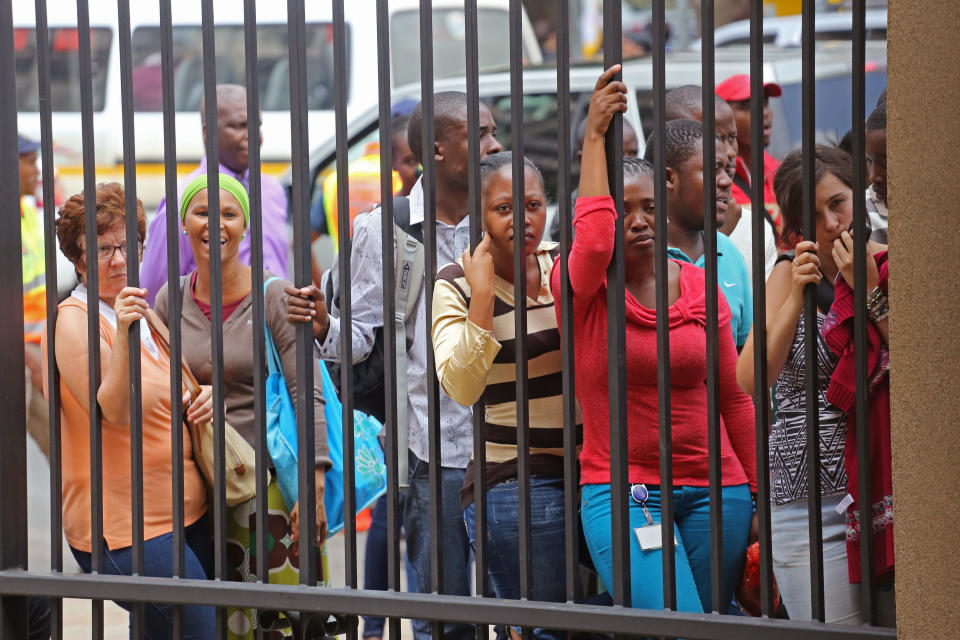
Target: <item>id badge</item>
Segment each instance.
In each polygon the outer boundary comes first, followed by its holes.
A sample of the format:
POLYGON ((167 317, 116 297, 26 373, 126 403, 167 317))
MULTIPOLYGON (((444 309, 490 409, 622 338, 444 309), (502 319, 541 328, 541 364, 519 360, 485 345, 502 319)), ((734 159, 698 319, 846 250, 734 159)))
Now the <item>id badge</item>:
MULTIPOLYGON (((662 548, 662 532, 660 523, 655 523, 635 528, 634 532, 642 550, 647 551, 658 550, 662 548)), ((674 537, 674 545, 677 545, 676 537, 674 537)))

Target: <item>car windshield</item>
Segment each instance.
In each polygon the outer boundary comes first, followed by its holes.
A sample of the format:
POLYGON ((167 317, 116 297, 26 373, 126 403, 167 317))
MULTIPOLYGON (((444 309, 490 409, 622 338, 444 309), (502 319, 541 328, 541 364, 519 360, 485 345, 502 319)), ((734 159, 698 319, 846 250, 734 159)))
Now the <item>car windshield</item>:
MULTIPOLYGON (((257 26, 258 80, 260 106, 263 111, 290 111, 288 46, 286 25, 274 24, 257 26)), ((173 30, 174 85, 176 111, 197 111, 203 96, 202 28, 198 26, 175 26, 173 30)), ((133 34, 133 74, 134 108, 138 111, 162 111, 162 95, 160 51, 160 31, 157 26, 137 27, 133 34)), ((308 109, 333 109, 333 74, 332 26, 328 23, 306 24, 308 109)), ((218 84, 245 84, 245 45, 242 25, 215 26, 216 76, 218 84)), ((351 43, 348 29, 347 47, 351 43)))
MULTIPOLYGON (((52 112, 80 112, 79 34, 77 28, 51 28, 49 32, 50 100, 52 112)), ((16 100, 18 112, 39 112, 39 91, 37 58, 36 31, 32 28, 16 28, 14 32, 14 55, 16 75, 16 100)), ((104 110, 108 66, 112 36, 111 30, 107 28, 93 28, 90 30, 93 98, 93 111, 104 110)))
MULTIPOLYGON (((465 74, 465 17, 462 9, 435 9, 433 17, 434 78, 459 76, 465 74)), ((420 59, 419 12, 414 10, 396 12, 391 19, 392 72, 394 87, 418 81, 420 77, 420 59)), ((479 9, 477 15, 479 68, 481 72, 509 68, 509 48, 506 43, 509 30, 509 15, 507 11, 494 9, 479 9)))

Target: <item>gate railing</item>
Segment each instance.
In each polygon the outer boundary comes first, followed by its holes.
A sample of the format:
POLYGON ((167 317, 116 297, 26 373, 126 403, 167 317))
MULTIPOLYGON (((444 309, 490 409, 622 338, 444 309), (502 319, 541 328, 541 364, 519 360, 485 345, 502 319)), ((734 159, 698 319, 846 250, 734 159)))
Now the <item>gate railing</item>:
MULTIPOLYGON (((445 621, 478 624, 478 637, 486 637, 487 625, 509 624, 621 635, 699 638, 851 638, 894 637, 891 628, 824 625, 824 593, 818 469, 815 334, 807 332, 808 433, 812 622, 774 620, 767 436, 770 427, 766 363, 763 216, 753 215, 754 361, 762 618, 676 612, 673 496, 663 491, 663 611, 630 609, 630 534, 626 492, 612 491, 613 607, 578 604, 579 575, 573 331, 563 333, 564 449, 566 603, 530 601, 532 579, 529 492, 529 424, 524 342, 517 339, 519 448, 521 601, 442 594, 442 545, 431 545, 432 594, 400 592, 399 462, 395 343, 392 331, 385 331, 388 591, 364 591, 358 586, 356 522, 348 516, 344 529, 345 589, 316 587, 316 548, 301 546, 299 586, 268 585, 266 562, 258 563, 256 583, 227 582, 223 368, 213 366, 216 482, 212 497, 216 581, 187 580, 184 576, 183 449, 179 367, 171 367, 174 579, 144 577, 143 489, 139 331, 130 332, 131 451, 134 576, 103 576, 102 427, 99 409, 90 412, 92 574, 63 574, 59 371, 51 365, 47 378, 50 417, 51 565, 48 571, 25 571, 27 550, 25 429, 0 429, 0 562, 0 636, 26 638, 26 596, 52 597, 55 638, 63 638, 62 598, 89 598, 93 607, 92 637, 103 638, 104 599, 131 601, 132 637, 145 636, 143 603, 204 604, 218 606, 218 631, 225 632, 225 606, 303 612, 304 624, 310 616, 378 614, 387 617, 390 638, 399 638, 401 618, 430 619, 435 637, 445 621)), ((608 293, 611 482, 627 485, 626 351, 624 293, 622 119, 617 115, 607 136, 607 159, 618 216, 616 250, 607 274, 608 293)), ((288 0, 292 174, 290 208, 294 232, 294 282, 299 287, 311 283, 306 54, 304 0, 288 0)), ((46 1, 36 0, 36 36, 40 107, 47 297, 46 357, 55 363, 57 284, 52 117, 46 1)), ((4 413, 9 425, 25 424, 19 330, 23 311, 20 287, 8 284, 21 277, 20 224, 9 214, 0 219, 0 272, 7 283, 0 312, 7 366, 0 369, 4 413)), ((562 326, 574 326, 567 256, 571 247, 570 3, 556 1, 560 250, 562 326)), ((720 440, 717 295, 707 295, 707 344, 712 610, 723 610, 721 579, 720 440)), ((8 179, 0 183, 0 208, 10 213, 19 207, 14 133, 17 129, 12 1, 2 0, 0 9, 0 166, 8 179)), ((395 282, 392 235, 389 24, 388 0, 376 0, 383 247, 383 283, 395 282)), ((86 231, 86 247, 97 244, 90 20, 88 0, 77 0, 86 231)), ((666 233, 656 234, 660 484, 672 487, 666 233)), ((867 395, 865 249, 856 242, 856 293, 857 437, 861 504, 871 504, 867 395)), ((346 37, 343 0, 332 0, 339 229, 351 228, 348 207, 346 37)), ((656 228, 667 228, 665 173, 665 3, 654 1, 652 19, 656 228)), ((803 2, 804 235, 815 237, 814 174, 814 0, 803 2)), ((254 370, 264 371, 264 298, 259 146, 249 145, 254 370)), ((522 3, 511 0, 509 31, 515 224, 523 224, 522 3)), ((171 0, 159 0, 166 202, 177 202, 171 0)), ((130 0, 117 0, 125 193, 136 194, 130 13, 130 0)), ((703 127, 704 185, 715 183, 713 0, 702 0, 703 127)), ((470 157, 480 157, 477 0, 464 0, 470 157)), ((441 525, 439 383, 429 376, 430 535, 436 541, 441 525)), ((425 293, 431 300, 436 269, 435 169, 432 153, 423 158, 427 271, 425 293)), ((201 0, 206 122, 217 121, 213 1, 201 0)), ((345 512, 354 513, 352 368, 342 367, 345 512)), ((763 87, 762 1, 751 0, 751 120, 761 122, 763 87)), ((258 114, 256 0, 244 0, 247 113, 258 114)), ((420 37, 424 150, 434 147, 432 38, 420 37)), ((255 375, 257 495, 266 496, 265 389, 263 375, 255 375)), ((604 66, 621 62, 621 1, 603 0, 604 66)), ((712 193, 704 189, 706 291, 717 292, 716 206, 712 193)), ((864 95, 864 0, 853 1, 853 96, 864 95)), ((314 449, 314 397, 300 392, 296 405, 300 460, 311 459, 314 449)), ((307 465, 300 465, 300 539, 315 540, 314 482, 307 465)), ((308 323, 297 328, 297 389, 313 388, 313 340, 308 323)), ((351 327, 351 237, 340 233, 341 325, 351 327)), ((871 536, 865 535, 861 547, 864 619, 876 621, 871 536)), ((479 166, 474 161, 469 169, 470 245, 476 247, 481 233, 479 166)), ((211 238, 211 317, 222 317, 220 244, 211 238)), ((483 407, 474 410, 475 487, 485 486, 483 407)), ((167 215, 168 279, 177 282, 179 258, 177 218, 167 215)), ((179 296, 170 296, 171 361, 178 362, 182 353, 179 296)), ((853 158, 864 156, 864 101, 852 100, 853 158)), ((488 556, 485 535, 476 536, 476 593, 486 594, 488 556)), ((99 350, 92 349, 88 363, 90 407, 96 407, 100 375, 99 350)), ((752 154, 752 201, 763 203, 763 157, 752 154)), ((136 198, 126 197, 126 246, 137 245, 136 198)), ((210 227, 219 230, 218 177, 209 176, 210 227)), ((223 326, 212 322, 212 362, 223 364, 223 326)), ((211 166, 218 166, 217 127, 206 127, 206 156, 211 166)), ((525 331, 525 277, 517 281, 518 335, 525 331)), ((420 0, 420 33, 430 33, 434 21, 430 0, 420 0)), ((804 295, 807 327, 816 323, 816 293, 810 286, 804 295)), ((476 491, 476 529, 486 531, 484 491, 476 491)), ((88 344, 99 344, 99 314, 89 311, 88 344)), ((854 225, 861 230, 866 219, 864 198, 854 198, 854 225)), ((341 361, 352 362, 351 330, 342 331, 341 361)), ((99 291, 96 261, 90 261, 86 285, 95 297, 99 291)), ((863 163, 854 161, 854 195, 864 192, 863 163)), ((752 127, 752 149, 763 149, 761 127, 752 127)), ((395 299, 384 295, 384 318, 394 317, 395 299)), ((137 287, 140 277, 134 261, 128 270, 128 285, 137 287)), ((257 510, 257 530, 267 531, 267 509, 257 510)), ((267 536, 257 536, 257 556, 267 558, 267 536)), ((516 243, 514 270, 523 269, 523 244, 516 243)), ((249 139, 259 139, 257 117, 248 121, 249 139)), ((432 316, 429 303, 424 321, 429 335, 432 316)), ((184 631, 177 607, 176 636, 184 631)), ((355 624, 343 630, 355 639, 355 624)))

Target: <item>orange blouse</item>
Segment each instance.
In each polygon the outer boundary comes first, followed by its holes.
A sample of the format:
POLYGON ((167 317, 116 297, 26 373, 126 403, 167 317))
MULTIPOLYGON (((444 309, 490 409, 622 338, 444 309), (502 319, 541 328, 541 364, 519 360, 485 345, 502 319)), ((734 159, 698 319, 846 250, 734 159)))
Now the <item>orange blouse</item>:
MULTIPOLYGON (((157 359, 141 344, 144 539, 150 539, 172 531, 172 464, 170 381, 170 362, 165 358, 157 359)), ((90 414, 61 379, 61 436, 63 497, 62 501, 64 534, 71 547, 91 553, 91 529, 90 414)), ((103 536, 109 549, 114 550, 132 546, 130 424, 113 424, 102 421, 103 536)), ((206 511, 206 492, 203 479, 192 458, 192 445, 187 429, 183 427, 184 516, 187 526, 197 521, 206 511)), ((112 348, 116 330, 104 316, 99 316, 101 338, 112 348)), ((87 313, 87 305, 71 296, 59 305, 60 310, 71 305, 87 313)), ((61 368, 74 365, 58 363, 61 368)))

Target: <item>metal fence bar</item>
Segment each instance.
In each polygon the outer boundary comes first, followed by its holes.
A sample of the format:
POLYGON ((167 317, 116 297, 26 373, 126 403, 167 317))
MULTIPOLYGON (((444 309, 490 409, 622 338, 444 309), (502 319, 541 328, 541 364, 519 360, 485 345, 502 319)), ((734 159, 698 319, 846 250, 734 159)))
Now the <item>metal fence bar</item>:
POLYGON ((702 53, 703 197, 704 230, 703 234, 705 278, 707 392, 708 464, 710 513, 711 583, 711 609, 718 614, 726 612, 731 594, 724 594, 722 485, 721 444, 721 426, 719 406, 719 348, 718 325, 719 297, 717 264, 716 163, 714 51, 714 0, 703 0, 701 4, 702 53))
POLYGON ((260 115, 257 64, 257 41, 256 0, 244 0, 244 37, 248 154, 248 185, 250 213, 249 231, 251 235, 250 246, 253 346, 255 443, 256 499, 256 531, 264 533, 256 536, 255 550, 257 581, 269 583, 268 540, 268 511, 269 455, 266 442, 266 387, 263 373, 266 369, 265 358, 265 310, 261 165, 260 154, 260 115))
MULTIPOLYGON (((517 442, 518 470, 519 585, 521 599, 530 599, 533 576, 531 548, 530 478, 529 474, 530 454, 529 395, 527 333, 527 308, 526 247, 525 238, 526 216, 523 117, 523 58, 521 34, 522 6, 520 0, 511 0, 509 7, 509 33, 512 172, 514 310, 517 442)), ((530 633, 526 627, 524 633, 530 633)))
POLYGON ((896 629, 845 625, 827 625, 816 622, 769 620, 736 616, 706 616, 702 613, 688 613, 574 604, 482 599, 466 596, 313 588, 302 585, 271 585, 186 579, 174 581, 164 578, 81 575, 53 576, 10 569, 0 571, 0 593, 5 597, 11 594, 32 595, 54 594, 66 597, 92 597, 201 605, 280 608, 315 611, 334 611, 352 615, 375 611, 386 616, 416 617, 454 622, 494 624, 504 621, 523 622, 531 626, 633 636, 638 634, 708 640, 719 640, 733 637, 744 640, 807 640, 814 636, 820 640, 849 640, 896 637, 896 629))
MULTIPOLYGON (((867 224, 866 200, 862 195, 865 191, 864 161, 865 155, 865 4, 864 0, 854 0, 852 20, 853 49, 852 54, 852 118, 854 273, 854 349, 856 389, 855 411, 858 471, 858 494, 857 507, 860 517, 861 617, 870 624, 876 624, 878 618, 874 600, 876 585, 874 574, 873 504, 874 504, 871 469, 871 443, 869 401, 870 383, 868 361, 868 337, 866 261, 874 259, 867 255, 866 243, 870 239, 861 237, 867 224)), ((883 487, 877 487, 881 497, 883 487)))
MULTIPOLYGON (((292 178, 291 203, 294 231, 294 285, 301 288, 312 281, 309 217, 309 162, 307 112, 305 10, 303 0, 291 0, 287 3, 290 82, 291 162, 292 178)), ((298 489, 300 554, 299 578, 302 585, 315 585, 317 581, 316 510, 315 474, 313 469, 315 437, 313 390, 313 340, 311 323, 302 323, 296 327, 297 362, 297 388, 296 415, 298 432, 299 485, 298 489)), ((350 291, 349 268, 341 272, 344 302, 342 323, 346 326, 344 362, 352 362, 352 344, 350 340, 350 291)), ((341 234, 340 254, 349 257, 349 233, 341 234)), ((343 398, 352 397, 352 385, 344 384, 343 398)), ((344 428, 352 428, 352 411, 348 423, 345 409, 344 428)), ((354 515, 345 506, 346 522, 354 515)), ((335 55, 338 44, 343 42, 341 38, 334 37, 335 55)), ((345 179, 346 170, 338 172, 341 181, 345 179)), ((341 230, 346 230, 341 217, 341 230)), ((348 375, 347 382, 353 382, 348 375)))
MULTIPOLYGON (((211 359, 212 363, 214 478, 213 496, 214 544, 214 576, 220 580, 227 580, 230 574, 226 547, 227 531, 225 468, 225 403, 222 311, 223 307, 220 213, 218 136, 217 131, 218 112, 217 103, 214 16, 212 0, 201 0, 203 74, 205 119, 207 124, 205 141, 207 162, 208 228, 210 264, 211 359)), ((218 608, 216 614, 217 638, 225 638, 227 631, 226 609, 218 608)))
MULTIPOLYGON (((764 233, 767 222, 763 214, 765 177, 762 153, 752 153, 751 158, 751 200, 755 213, 752 218, 752 276, 754 303, 753 309, 754 395, 757 468, 757 486, 756 503, 759 537, 761 593, 761 611, 763 616, 772 617, 775 613, 773 587, 768 436, 770 427, 770 405, 767 378, 767 358, 764 233)), ((750 0, 750 42, 751 122, 762 122, 764 106, 763 77, 763 9, 762 0, 750 0)), ((761 127, 751 127, 751 149, 763 149, 763 133, 761 127)))
POLYGON ((661 499, 661 518, 664 609, 676 611, 676 566, 675 561, 672 454, 672 430, 670 364, 668 256, 668 224, 666 204, 666 161, 665 138, 666 108, 665 44, 666 40, 664 3, 654 3, 652 20, 653 28, 653 69, 654 156, 655 244, 656 329, 657 333, 659 452, 661 499))
MULTIPOLYGON (((335 124, 337 142, 337 195, 342 291, 350 290, 351 276, 349 259, 352 242, 350 230, 348 161, 347 153, 346 90, 347 83, 346 70, 347 63, 343 0, 335 0, 333 4, 334 30, 335 98, 335 124)), ((348 588, 357 589, 357 582, 355 455, 353 411, 352 401, 343 404, 344 533, 345 583, 348 588)), ((352 379, 352 367, 341 367, 343 399, 352 399, 352 387, 347 384, 347 378, 352 379)), ((352 343, 352 324, 349 318, 345 321, 346 330, 341 332, 342 341, 352 343)), ((352 295, 345 298, 345 306, 349 305, 352 295)), ((343 361, 352 363, 352 357, 343 361)))
MULTIPOLYGON (((88 0, 77 0, 78 45, 81 104, 81 130, 83 161, 83 188, 86 227, 85 246, 88 310, 87 341, 89 356, 88 369, 89 379, 88 394, 90 414, 91 560, 91 572, 100 574, 103 569, 104 547, 102 522, 103 510, 103 492, 101 412, 96 398, 100 384, 99 315, 98 306, 99 292, 98 263, 92 250, 98 244, 96 216, 95 169, 93 118, 92 69, 88 0)), ((95 600, 92 604, 92 636, 94 640, 101 640, 103 636, 103 601, 95 600)))
POLYGON ((570 51, 570 8, 567 0, 556 0, 557 28, 557 81, 558 181, 557 214, 560 219, 560 259, 561 281, 560 310, 563 405, 564 503, 566 599, 569 603, 579 598, 580 584, 579 556, 578 447, 582 439, 577 423, 577 403, 575 395, 574 358, 574 321, 568 259, 573 240, 571 200, 569 196, 572 192, 571 167, 570 51))
MULTIPOLYGON (((422 179, 424 210, 424 238, 425 266, 424 287, 426 299, 424 324, 428 335, 432 335, 432 303, 437 266, 436 201, 435 166, 433 149, 435 144, 433 61, 433 16, 431 0, 420 0, 419 8, 422 131, 421 147, 423 151, 421 161, 423 172, 422 179)), ((430 519, 430 543, 431 585, 433 593, 438 594, 443 592, 443 560, 442 545, 438 541, 442 539, 443 523, 442 504, 440 408, 438 379, 431 373, 436 370, 434 350, 427 347, 428 428, 430 519)), ((435 621, 430 628, 435 639, 441 637, 443 624, 435 621)))
MULTIPOLYGON (((479 112, 480 100, 479 93, 479 38, 476 0, 465 0, 464 9, 466 23, 465 28, 468 156, 471 160, 468 167, 468 197, 470 233, 470 251, 474 251, 482 236, 482 199, 479 164, 476 159, 481 158, 479 112)), ((474 521, 475 540, 474 555, 477 595, 481 597, 487 594, 489 583, 487 568, 487 521, 485 411, 483 398, 474 405, 472 415, 473 433, 474 521)), ((487 638, 488 630, 482 626, 477 626, 478 640, 487 638)))
MULTIPOLYGON (((126 236, 127 286, 139 288, 139 250, 140 240, 138 230, 136 186, 136 157, 134 136, 130 5, 129 0, 118 0, 118 26, 117 33, 120 57, 121 124, 124 172, 124 195, 126 236)), ((129 328, 128 349, 130 437, 132 552, 131 569, 132 575, 141 575, 144 571, 144 527, 143 438, 140 351, 140 322, 136 321, 129 328)), ((131 613, 131 637, 142 638, 146 633, 143 604, 134 604, 131 613)))
MULTIPOLYGON (((816 285, 808 284, 804 293, 804 303, 806 379, 806 452, 808 487, 811 596, 811 615, 814 620, 824 621, 824 590, 821 504, 819 471, 820 467, 817 352, 818 330, 816 285)), ((802 7, 802 104, 803 202, 803 231, 805 239, 816 241, 815 129, 815 3, 811 0, 804 0, 802 7)), ((830 247, 823 247, 823 251, 830 252, 830 247)))
MULTIPOLYGON (((625 284, 623 178, 623 114, 616 113, 605 136, 605 147, 611 194, 614 200, 617 214, 613 260, 607 271, 608 377, 610 442, 613 599, 616 605, 631 606, 629 517, 628 510, 628 481, 626 375, 625 284)), ((621 4, 619 0, 603 0, 603 55, 605 68, 622 62, 621 23, 621 4)), ((610 81, 622 81, 622 72, 616 74, 610 81)))
MULTIPOLYGON (((50 440, 49 456, 50 500, 50 571, 59 573, 63 571, 62 498, 62 450, 60 424, 60 373, 56 361, 56 325, 58 314, 58 281, 55 197, 50 70, 49 43, 46 0, 35 0, 36 32, 36 41, 41 141, 44 234, 45 246, 46 326, 47 390, 50 440)), ((54 640, 61 640, 63 633, 63 608, 61 599, 55 598, 51 602, 51 635, 54 640)))
MULTIPOLYGON (((398 424, 398 402, 407 403, 407 391, 397 388, 397 349, 406 349, 406 343, 398 344, 395 332, 390 330, 390 324, 396 316, 395 287, 385 286, 396 281, 393 192, 390 48, 389 19, 389 0, 376 0, 379 117, 381 202, 380 206, 383 255, 383 267, 384 367, 384 393, 385 452, 387 492, 387 586, 390 591, 400 592, 400 568, 403 558, 400 549, 400 498, 399 455, 407 456, 407 451, 399 451, 398 435, 399 429, 408 429, 408 424, 398 424)), ((400 640, 400 619, 395 617, 386 621, 389 640, 400 640)))
MULTIPOLYGON (((171 447, 172 503, 172 550, 173 554, 172 573, 173 577, 183 577, 185 573, 184 455, 184 436, 182 396, 182 368, 176 364, 182 361, 181 295, 168 295, 168 321, 170 354, 171 447)), ((163 120, 165 187, 165 201, 173 204, 173 211, 178 210, 174 77, 171 0, 160 0, 160 44, 163 120)), ((168 208, 166 222, 168 292, 171 285, 179 282, 179 262, 178 217, 168 208)), ((173 608, 173 638, 184 638, 182 609, 179 605, 173 608)))
MULTIPOLYGON (((0 273, 5 274, 7 281, 0 306, 0 324, 13 330, 3 331, 2 349, 6 356, 5 366, 0 369, 0 380, 6 393, 2 412, 11 427, 0 430, 0 479, 4 488, 0 496, 0 564, 4 568, 25 567, 27 563, 27 520, 26 455, 25 359, 21 344, 23 336, 22 259, 20 218, 11 214, 20 210, 19 180, 13 180, 19 173, 15 79, 12 2, 5 0, 0 3, 0 59, 5 61, 0 67, 0 167, 7 178, 0 186, 0 204, 7 213, 0 222, 2 249, 0 253, 0 273)), ((0 634, 6 636, 27 637, 28 626, 26 597, 0 597, 0 634)))

